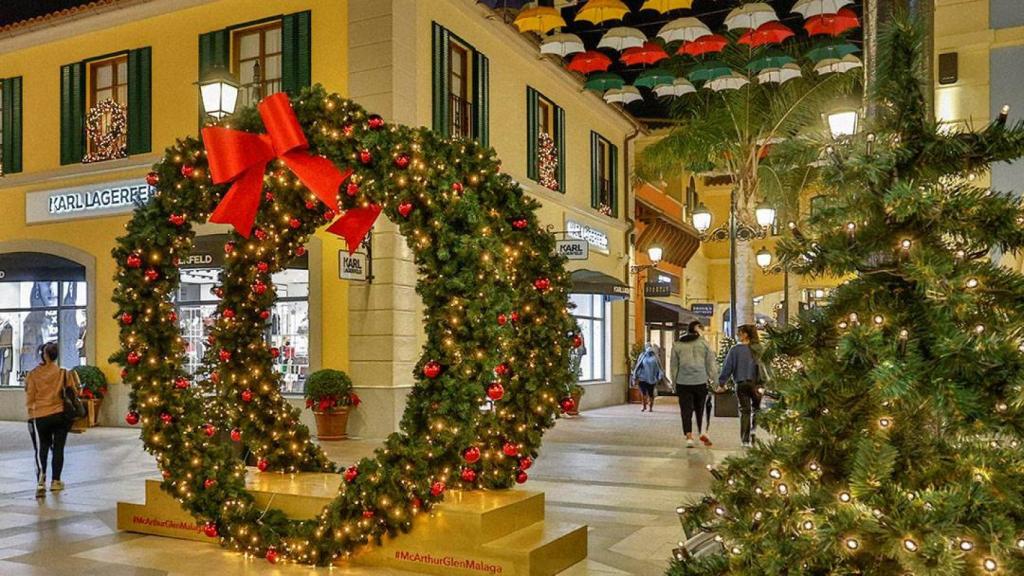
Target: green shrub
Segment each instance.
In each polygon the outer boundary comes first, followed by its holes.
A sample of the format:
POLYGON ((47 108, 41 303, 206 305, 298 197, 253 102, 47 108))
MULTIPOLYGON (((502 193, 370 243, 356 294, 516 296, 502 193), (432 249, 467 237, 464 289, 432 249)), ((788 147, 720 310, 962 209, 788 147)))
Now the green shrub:
POLYGON ((73 371, 77 374, 82 386, 82 393, 83 397, 88 398, 102 399, 107 394, 108 388, 108 383, 104 374, 98 367, 84 365, 73 368, 73 371))
POLYGON ((352 381, 344 371, 329 369, 324 369, 311 373, 306 381, 305 388, 306 407, 320 411, 326 411, 339 406, 350 406, 355 409, 362 401, 357 394, 352 391, 352 381))

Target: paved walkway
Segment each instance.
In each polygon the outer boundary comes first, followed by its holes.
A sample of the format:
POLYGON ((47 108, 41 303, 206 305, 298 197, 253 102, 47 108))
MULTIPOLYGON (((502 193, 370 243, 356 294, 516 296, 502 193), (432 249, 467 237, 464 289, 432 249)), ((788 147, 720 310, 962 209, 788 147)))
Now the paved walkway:
MULTIPOLYGON (((156 475, 152 458, 142 450, 136 430, 100 428, 69 438, 65 470, 66 492, 38 501, 34 498, 33 459, 25 423, 0 422, 0 575, 65 576, 90 575, 117 576, 153 576, 215 574, 219 576, 325 574, 345 576, 407 576, 401 571, 363 568, 320 570, 294 566, 271 566, 261 560, 246 560, 217 546, 117 532, 115 507, 118 500, 143 501, 143 480, 156 475)), ((639 406, 620 406, 586 412, 580 417, 562 420, 546 435, 544 446, 526 488, 546 492, 548 518, 589 525, 589 559, 565 572, 563 576, 661 575, 682 532, 673 509, 684 500, 696 497, 709 486, 705 465, 720 461, 738 448, 738 423, 735 419, 713 420, 711 434, 717 445, 713 449, 687 449, 683 444, 675 398, 663 398, 653 414, 639 413, 639 406)), ((328 452, 340 462, 350 461, 372 450, 375 444, 364 440, 335 443, 328 452)))

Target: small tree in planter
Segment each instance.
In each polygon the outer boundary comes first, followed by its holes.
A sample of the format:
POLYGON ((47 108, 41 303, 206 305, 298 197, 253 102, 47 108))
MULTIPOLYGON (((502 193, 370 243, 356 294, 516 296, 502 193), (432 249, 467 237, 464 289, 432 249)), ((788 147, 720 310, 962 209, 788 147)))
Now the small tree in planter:
POLYGON ((97 425, 98 414, 102 401, 108 390, 108 383, 104 374, 98 367, 84 365, 73 368, 79 379, 81 386, 81 397, 88 402, 88 422, 91 427, 97 425))
POLYGON ((357 407, 362 401, 352 389, 352 382, 347 374, 340 370, 324 369, 310 374, 306 381, 305 392, 306 406, 314 411, 317 425, 317 437, 321 440, 339 440, 347 437, 347 424, 350 409, 357 407))
POLYGON ((575 416, 579 414, 579 409, 581 398, 585 392, 585 388, 578 382, 582 374, 582 370, 581 365, 583 353, 579 350, 574 350, 570 355, 570 370, 573 376, 573 380, 569 383, 567 392, 572 401, 572 405, 568 409, 564 410, 566 414, 575 416))

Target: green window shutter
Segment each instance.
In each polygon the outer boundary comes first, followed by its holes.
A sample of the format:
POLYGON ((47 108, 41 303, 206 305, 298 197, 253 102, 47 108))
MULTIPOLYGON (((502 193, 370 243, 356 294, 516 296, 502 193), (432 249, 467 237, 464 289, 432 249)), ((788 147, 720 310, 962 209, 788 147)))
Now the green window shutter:
POLYGON ((78 62, 61 67, 60 122, 61 134, 61 154, 60 159, 62 165, 72 164, 81 162, 85 153, 84 113, 85 105, 85 86, 84 63, 78 62))
POLYGON ((555 106, 555 136, 558 162, 557 171, 558 188, 561 193, 566 193, 567 183, 565 177, 566 172, 565 159, 566 154, 565 137, 566 128, 565 123, 565 112, 563 108, 555 106))
POLYGON ((450 137, 450 59, 450 32, 435 22, 432 26, 432 95, 433 99, 432 116, 432 127, 434 132, 445 137, 450 137))
POLYGON ((129 51, 128 59, 128 154, 134 154, 147 153, 151 151, 152 116, 151 111, 151 47, 146 47, 129 51))
POLYGON ((283 16, 282 28, 282 90, 294 95, 304 88, 308 87, 312 84, 311 73, 311 11, 304 11, 283 16))
POLYGON ((612 216, 618 218, 619 193, 619 178, 618 155, 618 150, 617 146, 609 144, 609 170, 610 178, 611 202, 612 216))
POLYGON ((600 181, 602 176, 600 172, 600 136, 595 132, 591 132, 591 149, 591 206, 598 209, 600 201, 600 181))
POLYGON ((2 91, 3 115, 0 119, 3 129, 2 156, 2 163, 3 173, 16 173, 22 171, 22 77, 14 77, 2 80, 2 91))
POLYGON ((489 146, 489 58, 478 52, 474 52, 474 137, 484 146, 489 146))
POLYGON ((538 94, 533 88, 527 87, 527 174, 529 178, 535 181, 539 179, 538 152, 539 145, 538 140, 539 136, 538 129, 538 94))

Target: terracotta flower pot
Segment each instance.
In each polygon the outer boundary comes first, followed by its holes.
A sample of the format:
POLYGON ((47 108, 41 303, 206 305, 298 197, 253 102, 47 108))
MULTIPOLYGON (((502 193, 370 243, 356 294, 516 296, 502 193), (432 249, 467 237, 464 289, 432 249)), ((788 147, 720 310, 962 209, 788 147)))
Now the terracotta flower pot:
POLYGON ((342 440, 347 438, 347 425, 349 416, 350 408, 346 406, 344 407, 336 407, 325 412, 314 410, 317 427, 317 436, 319 440, 326 441, 342 440))

